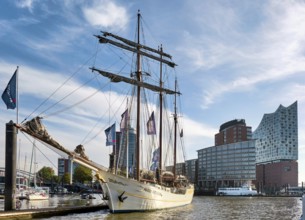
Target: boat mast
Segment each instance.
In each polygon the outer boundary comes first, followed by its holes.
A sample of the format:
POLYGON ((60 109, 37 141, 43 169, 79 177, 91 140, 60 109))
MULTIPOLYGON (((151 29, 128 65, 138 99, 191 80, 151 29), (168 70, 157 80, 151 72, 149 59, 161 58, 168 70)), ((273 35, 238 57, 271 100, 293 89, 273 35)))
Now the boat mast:
MULTIPOLYGON (((174 105, 174 165, 173 169, 174 177, 174 181, 176 178, 176 160, 177 144, 177 110, 176 103, 177 93, 176 93, 175 92, 174 105)), ((175 81, 175 91, 177 92, 177 79, 175 81)))
MULTIPOLYGON (((136 135, 136 152, 137 156, 136 165, 137 173, 136 178, 139 182, 140 178, 140 117, 141 97, 141 88, 139 85, 137 88, 137 116, 136 135)), ((137 38, 137 44, 138 42, 137 49, 137 80, 140 81, 141 81, 141 66, 140 45, 139 47, 140 43, 140 11, 138 10, 138 15, 137 38)))
MULTIPOLYGON (((160 177, 162 174, 162 123, 163 113, 162 115, 163 107, 163 95, 161 90, 159 94, 160 108, 160 115, 159 132, 159 167, 160 177)), ((164 87, 163 86, 162 77, 162 62, 160 62, 160 88, 164 87)), ((163 51, 162 44, 160 48, 161 54, 160 52, 161 59, 162 61, 162 53, 163 51)), ((162 178, 160 178, 160 185, 162 182, 162 178)))

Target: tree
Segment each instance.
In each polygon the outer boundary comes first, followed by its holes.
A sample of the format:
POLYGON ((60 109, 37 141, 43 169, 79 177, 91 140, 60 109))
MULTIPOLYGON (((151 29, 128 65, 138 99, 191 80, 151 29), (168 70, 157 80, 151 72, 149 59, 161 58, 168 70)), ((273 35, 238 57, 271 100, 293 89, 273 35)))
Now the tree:
POLYGON ((75 182, 85 183, 83 182, 87 181, 92 181, 92 174, 91 169, 85 167, 81 165, 80 165, 75 168, 73 178, 75 182))
POLYGON ((44 166, 44 167, 40 169, 37 173, 37 176, 41 178, 44 182, 49 181, 51 181, 53 176, 54 176, 54 172, 55 173, 53 169, 54 168, 44 166))

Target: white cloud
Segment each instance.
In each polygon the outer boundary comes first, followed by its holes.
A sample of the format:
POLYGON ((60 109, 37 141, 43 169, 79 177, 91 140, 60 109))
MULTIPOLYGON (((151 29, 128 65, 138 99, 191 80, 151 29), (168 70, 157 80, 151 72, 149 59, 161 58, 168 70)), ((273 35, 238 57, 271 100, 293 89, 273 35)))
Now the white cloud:
POLYGON ((83 8, 83 13, 85 18, 90 24, 94 26, 98 26, 109 29, 125 29, 129 20, 127 12, 125 8, 126 7, 120 6, 111 1, 107 1, 103 0, 104 1, 94 1, 92 5, 91 6, 87 6, 83 8))
POLYGON ((23 8, 27 8, 28 10, 32 12, 34 0, 18 0, 16 3, 17 7, 23 8))
MULTIPOLYGON (((271 80, 274 82, 284 79, 292 75, 299 74, 305 70, 305 58, 304 54, 305 48, 305 12, 305 3, 290 3, 285 0, 282 4, 274 3, 265 6, 265 19, 262 26, 261 26, 251 33, 243 33, 235 34, 233 39, 221 40, 218 38, 213 42, 214 35, 210 38, 202 37, 202 42, 209 42, 200 44, 200 40, 193 39, 188 39, 186 44, 188 45, 186 55, 188 55, 193 62, 195 66, 199 67, 202 71, 221 66, 225 67, 230 65, 230 71, 227 71, 227 75, 222 74, 221 78, 213 77, 214 83, 210 83, 203 89, 203 102, 201 106, 206 109, 217 100, 221 100, 222 96, 230 92, 247 90, 263 82, 267 82, 271 80), (237 44, 232 41, 237 39, 247 38, 250 45, 237 44), (197 44, 195 48, 193 42, 197 44)), ((225 35, 230 38, 230 34, 225 35)))
MULTIPOLYGON (((56 140, 68 149, 72 150, 80 143, 86 142, 85 148, 87 153, 92 160, 107 166, 108 162, 108 154, 105 154, 105 142, 104 131, 108 125, 107 123, 109 119, 108 104, 109 93, 97 90, 90 86, 79 87, 81 86, 76 80, 70 80, 64 87, 57 91, 41 108, 28 118, 28 120, 35 116, 42 111, 47 109, 60 99, 78 88, 75 94, 61 102, 58 107, 53 107, 52 110, 47 111, 42 114, 44 118, 42 122, 48 129, 49 134, 56 140), (85 102, 78 105, 66 112, 64 111, 59 114, 51 115, 55 111, 68 108, 78 102, 77 100, 84 100, 89 96, 93 96, 85 102), (92 133, 84 140, 83 139, 91 129, 92 133), (99 125, 92 130, 92 129, 99 119, 100 121, 99 125), (98 136, 88 143, 87 143, 93 136, 98 136)), ((27 105, 21 106, 19 111, 20 115, 19 122, 29 115, 41 102, 49 97, 52 91, 55 91, 67 78, 62 74, 47 71, 26 66, 22 66, 20 69, 19 79, 20 83, 19 90, 21 99, 26 99, 29 95, 31 98, 31 103, 27 103, 27 105)), ((208 140, 213 136, 216 130, 191 119, 185 115, 183 119, 184 127, 184 132, 186 132, 186 141, 188 150, 194 149, 190 146, 195 146, 194 151, 190 156, 196 154, 196 148, 199 149, 202 145, 198 146, 198 142, 204 138, 208 140)), ((110 118, 111 122, 115 121, 119 123, 121 114, 124 110, 125 106, 120 105, 126 97, 119 95, 115 92, 111 92, 111 100, 116 102, 111 107, 113 110, 114 118, 110 118)), ((4 87, 16 68, 12 64, 4 62, 0 62, 0 74, 1 78, 6 78, 5 82, 1 82, 0 86, 4 87)), ((4 118, 10 118, 15 121, 13 111, 7 111, 2 104, 1 108, 4 118)), ((26 145, 32 146, 27 140, 23 140, 26 145)), ((2 121, 1 127, 7 122, 2 121)), ((59 156, 53 155, 54 160, 59 156)))

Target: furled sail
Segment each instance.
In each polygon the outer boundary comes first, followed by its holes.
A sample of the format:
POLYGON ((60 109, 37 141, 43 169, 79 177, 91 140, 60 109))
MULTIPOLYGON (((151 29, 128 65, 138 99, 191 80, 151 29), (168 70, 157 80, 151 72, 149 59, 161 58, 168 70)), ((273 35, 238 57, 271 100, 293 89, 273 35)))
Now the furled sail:
POLYGON ((131 47, 121 43, 114 41, 103 36, 97 35, 93 35, 98 38, 100 43, 109 43, 118 47, 128 50, 132 52, 137 53, 150 58, 166 64, 171 67, 175 67, 177 65, 174 62, 163 59, 159 57, 153 55, 149 53, 139 50, 136 48, 131 47))
POLYGON ((93 71, 96 71, 100 73, 102 75, 110 79, 111 79, 112 82, 120 82, 122 81, 130 84, 135 85, 149 89, 156 92, 164 92, 167 94, 180 94, 180 92, 178 92, 168 89, 157 86, 143 82, 130 78, 129 78, 119 75, 101 70, 97 69, 93 67, 94 68, 89 68, 93 71))
POLYGON ((31 120, 23 124, 16 124, 16 126, 20 131, 24 132, 37 139, 51 146, 53 149, 58 150, 66 154, 70 157, 76 162, 96 171, 99 170, 107 170, 105 167, 90 160, 88 158, 84 153, 84 149, 82 145, 78 145, 75 150, 74 152, 68 150, 52 138, 48 133, 46 129, 41 122, 41 117, 36 117, 31 120))
POLYGON ((110 36, 123 42, 127 44, 136 48, 139 47, 139 48, 147 50, 158 54, 169 58, 170 59, 172 59, 172 56, 160 50, 157 50, 141 44, 138 44, 134 42, 129 40, 113 34, 108 32, 105 32, 101 31, 105 37, 110 36))

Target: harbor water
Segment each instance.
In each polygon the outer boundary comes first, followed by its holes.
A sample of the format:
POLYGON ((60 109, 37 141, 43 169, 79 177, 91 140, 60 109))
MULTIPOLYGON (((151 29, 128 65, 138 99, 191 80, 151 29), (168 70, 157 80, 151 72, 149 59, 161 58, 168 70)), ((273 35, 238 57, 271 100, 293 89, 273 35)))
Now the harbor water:
MULTIPOLYGON (((147 220, 168 219, 187 219, 191 220, 198 219, 211 219, 216 220, 227 219, 240 219, 244 220, 252 219, 259 220, 263 219, 290 220, 299 220, 302 212, 302 202, 300 197, 232 197, 196 196, 193 200, 192 204, 182 207, 171 209, 156 211, 140 213, 114 214, 109 213, 109 210, 101 210, 96 212, 92 212, 79 214, 72 214, 65 216, 58 216, 45 219, 60 219, 64 220, 73 219, 99 219, 108 220, 143 219, 147 220)), ((94 205, 101 204, 103 201, 98 193, 93 200, 80 199, 79 195, 55 196, 48 201, 40 201, 36 202, 26 201, 22 201, 22 208, 58 207, 60 206, 79 205, 94 205)), ((0 209, 3 210, 4 205, 4 201, 0 199, 0 209)))

